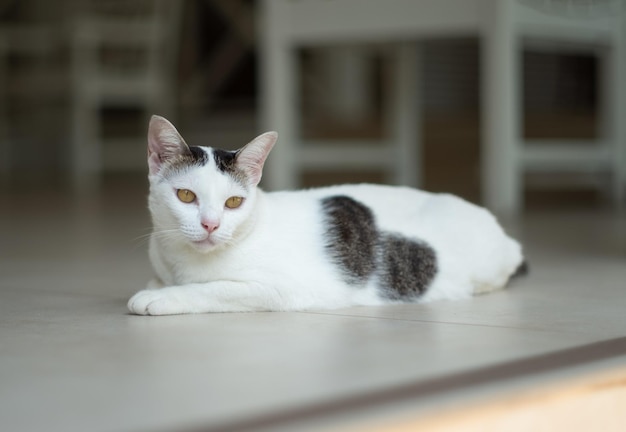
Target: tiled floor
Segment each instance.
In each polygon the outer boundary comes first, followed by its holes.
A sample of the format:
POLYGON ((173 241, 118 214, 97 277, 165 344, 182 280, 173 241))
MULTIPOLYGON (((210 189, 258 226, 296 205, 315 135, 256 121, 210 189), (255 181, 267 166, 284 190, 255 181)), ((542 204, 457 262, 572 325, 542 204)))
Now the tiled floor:
MULTIPOLYGON (((338 413, 342 406, 360 418, 359 403, 370 415, 377 410, 376 395, 455 376, 470 376, 472 372, 625 335, 626 326, 626 218, 603 212, 560 211, 532 213, 506 226, 525 243, 532 273, 508 290, 466 301, 383 307, 363 307, 329 312, 230 314, 159 317, 128 316, 125 306, 128 297, 143 286, 150 275, 144 236, 150 231, 143 189, 118 183, 101 196, 76 200, 57 194, 12 193, 0 196, 0 431, 94 431, 243 430, 268 423, 272 431, 281 427, 291 430, 303 417, 320 427, 326 413, 338 413)), ((469 399, 480 391, 480 382, 469 387, 455 386, 408 407, 417 413, 455 394, 469 399)), ((488 382, 495 389, 505 384, 488 382)))

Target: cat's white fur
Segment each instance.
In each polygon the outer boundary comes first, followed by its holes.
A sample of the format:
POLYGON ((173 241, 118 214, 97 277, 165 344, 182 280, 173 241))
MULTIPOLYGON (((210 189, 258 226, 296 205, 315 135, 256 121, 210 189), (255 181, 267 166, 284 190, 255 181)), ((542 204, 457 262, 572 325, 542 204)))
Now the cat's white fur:
POLYGON ((168 120, 154 116, 151 122, 149 133, 150 196, 149 204, 154 226, 149 251, 157 279, 128 301, 130 312, 143 315, 158 315, 208 312, 324 309, 363 305, 378 305, 391 302, 378 294, 377 278, 372 278, 366 287, 355 287, 345 282, 340 269, 329 257, 324 245, 326 229, 319 199, 330 196, 347 195, 364 204, 373 211, 379 229, 426 242, 436 251, 438 270, 429 288, 419 301, 467 298, 473 294, 502 288, 523 260, 520 244, 505 234, 490 212, 452 195, 430 193, 409 188, 372 185, 348 185, 300 191, 267 193, 256 187, 260 179, 263 164, 278 136, 272 132, 261 135, 240 151, 236 163, 247 175, 249 184, 243 184, 217 169, 214 159, 209 157, 206 165, 182 170, 167 178, 162 177, 162 168, 185 143, 168 120), (190 189, 199 198, 193 203, 183 203, 177 198, 176 189, 190 189), (225 208, 224 203, 231 196, 245 197, 242 206, 236 209, 225 208), (205 227, 209 224, 220 226, 210 234, 205 227))

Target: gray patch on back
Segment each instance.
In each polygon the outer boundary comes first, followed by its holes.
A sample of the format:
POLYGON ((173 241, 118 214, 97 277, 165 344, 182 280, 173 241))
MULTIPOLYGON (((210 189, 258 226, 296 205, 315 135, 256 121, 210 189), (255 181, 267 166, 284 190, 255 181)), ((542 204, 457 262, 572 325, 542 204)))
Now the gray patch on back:
POLYGON ((381 243, 381 267, 379 273, 380 282, 383 287, 382 295, 391 300, 414 300, 421 296, 427 289, 431 283, 437 271, 437 263, 435 251, 428 245, 424 243, 410 240, 399 236, 390 234, 385 236, 381 243))
POLYGON ((377 229, 375 218, 371 210, 363 204, 347 196, 331 196, 321 200, 324 215, 326 246, 335 264, 342 270, 345 279, 348 283, 356 285, 365 285, 371 277, 376 276, 380 289, 379 294, 384 298, 391 300, 414 301, 426 292, 437 272, 437 261, 435 251, 426 243, 406 238, 400 235, 381 232, 377 229))
POLYGON ((347 196, 332 196, 322 199, 322 208, 325 215, 326 237, 326 247, 336 264, 341 268, 348 283, 355 284, 364 284, 376 269, 377 253, 379 236, 374 217, 370 209, 357 201, 347 196))

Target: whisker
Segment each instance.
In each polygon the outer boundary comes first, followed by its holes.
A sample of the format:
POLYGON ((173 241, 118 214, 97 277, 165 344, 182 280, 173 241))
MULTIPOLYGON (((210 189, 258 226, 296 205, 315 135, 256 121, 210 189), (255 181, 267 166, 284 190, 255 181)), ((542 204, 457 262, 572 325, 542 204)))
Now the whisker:
MULTIPOLYGON (((152 237, 157 238, 162 241, 171 241, 177 238, 181 235, 181 228, 177 226, 170 228, 163 228, 156 230, 150 226, 143 229, 148 233, 138 235, 138 236, 132 239, 132 242, 135 243, 135 247, 138 248, 149 242, 152 237)), ((237 250, 241 248, 238 241, 229 236, 224 236, 224 237, 217 235, 215 239, 232 249, 237 250)))
POLYGON ((151 231, 146 234, 139 235, 132 240, 132 242, 136 243, 136 247, 142 246, 143 244, 148 243, 150 239, 154 236, 164 240, 172 239, 176 233, 180 232, 178 228, 166 229, 155 230, 152 228, 146 228, 151 231))

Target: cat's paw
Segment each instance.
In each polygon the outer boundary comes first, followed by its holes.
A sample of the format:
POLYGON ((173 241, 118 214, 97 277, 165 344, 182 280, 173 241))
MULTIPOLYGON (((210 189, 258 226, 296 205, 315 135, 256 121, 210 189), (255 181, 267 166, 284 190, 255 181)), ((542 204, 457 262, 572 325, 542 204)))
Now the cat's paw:
POLYGON ((169 315, 191 313, 189 309, 176 294, 175 290, 166 289, 151 289, 140 291, 133 296, 129 301, 127 306, 130 312, 139 315, 169 315))

